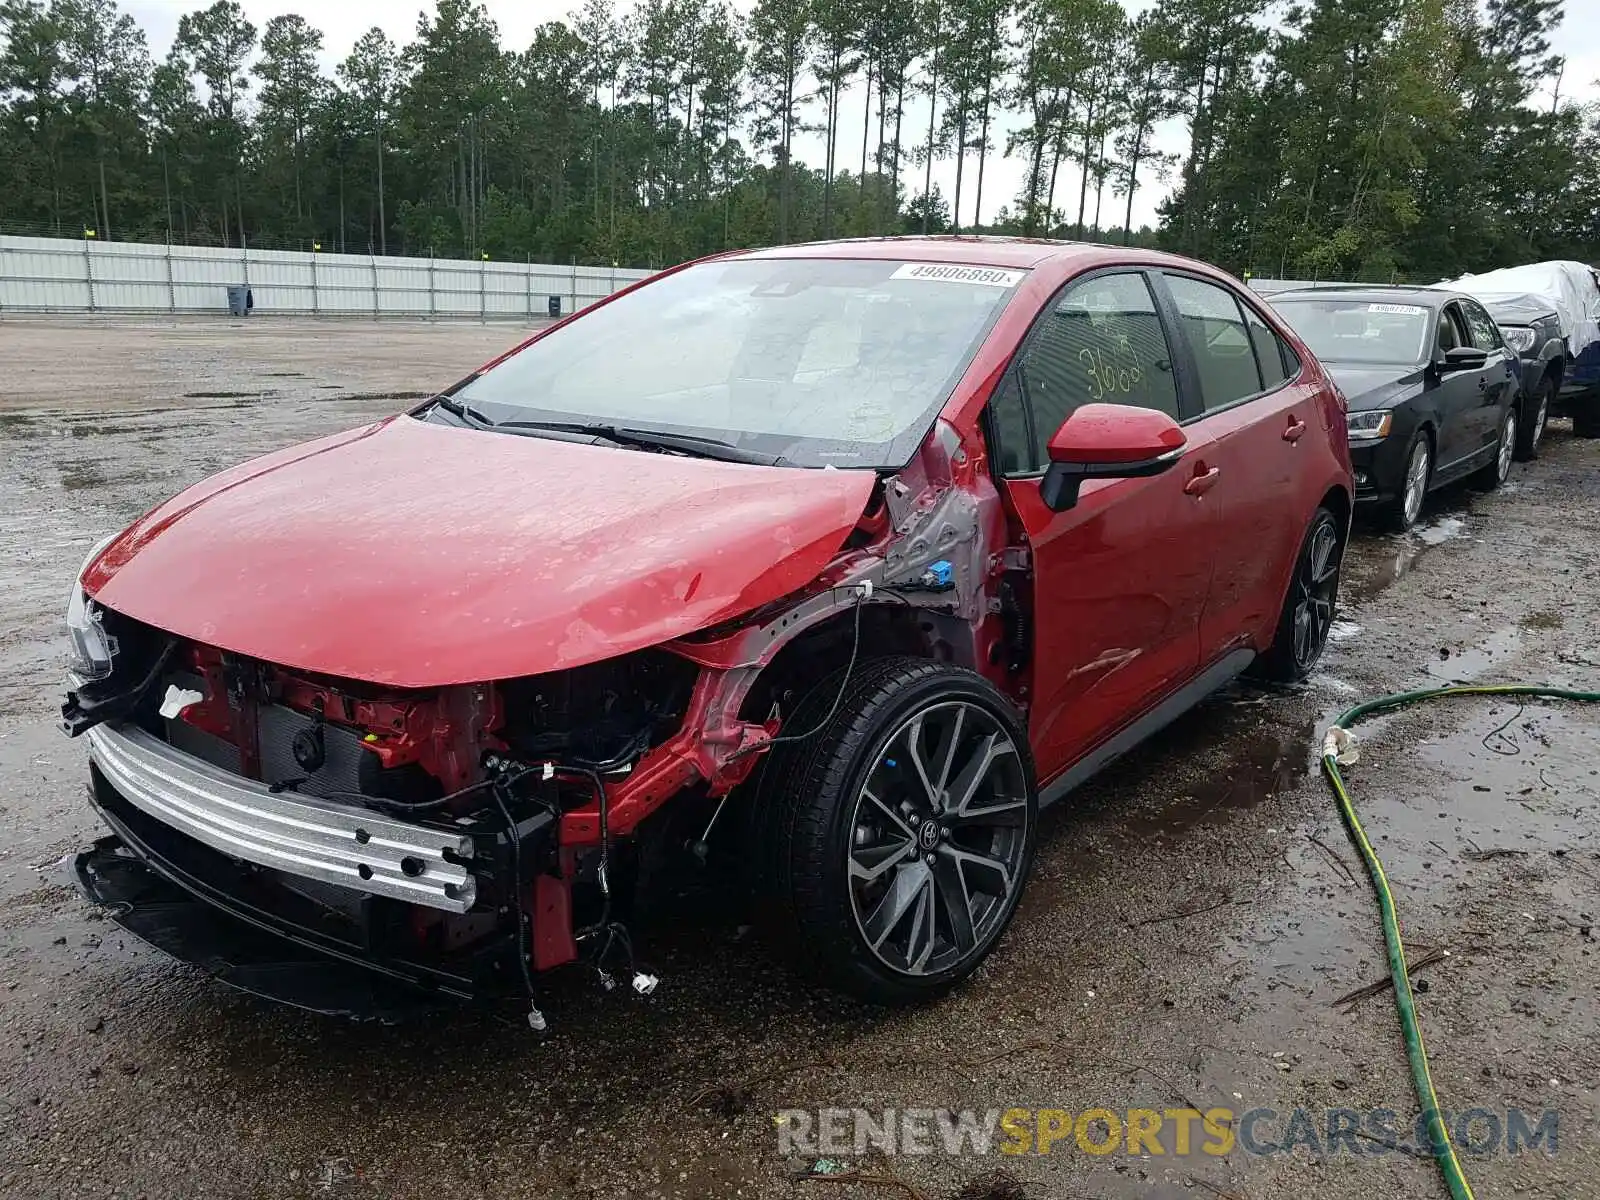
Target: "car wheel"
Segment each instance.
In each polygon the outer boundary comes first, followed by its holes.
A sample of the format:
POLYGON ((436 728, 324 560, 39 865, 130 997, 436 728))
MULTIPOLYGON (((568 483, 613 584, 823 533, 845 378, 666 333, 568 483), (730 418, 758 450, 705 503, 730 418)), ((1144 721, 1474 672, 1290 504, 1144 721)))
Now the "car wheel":
POLYGON ((1262 678, 1283 683, 1300 682, 1311 673, 1326 647, 1335 613, 1345 534, 1335 516, 1327 509, 1319 506, 1304 537, 1271 647, 1260 660, 1255 673, 1262 678))
POLYGON ((1520 462, 1536 459, 1546 426, 1550 409, 1556 397, 1556 386, 1554 378, 1545 378, 1532 398, 1531 411, 1527 413, 1527 419, 1519 423, 1515 456, 1520 462))
POLYGON ((1575 436, 1588 439, 1600 438, 1600 401, 1591 401, 1585 403, 1582 407, 1570 406, 1573 428, 1575 436))
POLYGON ((1480 490, 1491 491, 1501 486, 1508 477, 1513 459, 1513 452, 1516 444, 1518 423, 1514 409, 1508 408, 1502 417, 1494 458, 1471 477, 1472 484, 1480 490))
POLYGON ((1432 443, 1426 431, 1418 430, 1414 435, 1406 455, 1399 491, 1386 513, 1386 523, 1394 532, 1405 532, 1414 525, 1420 516, 1431 481, 1432 469, 1432 443))
POLYGON ((1037 797, 1027 736, 1008 701, 980 675, 950 665, 911 658, 873 660, 843 681, 838 674, 820 684, 785 723, 786 728, 817 733, 774 749, 764 777, 770 781, 756 826, 767 896, 786 941, 838 988, 873 1003, 900 1004, 938 995, 968 976, 987 956, 1014 913, 1035 853, 1037 797))

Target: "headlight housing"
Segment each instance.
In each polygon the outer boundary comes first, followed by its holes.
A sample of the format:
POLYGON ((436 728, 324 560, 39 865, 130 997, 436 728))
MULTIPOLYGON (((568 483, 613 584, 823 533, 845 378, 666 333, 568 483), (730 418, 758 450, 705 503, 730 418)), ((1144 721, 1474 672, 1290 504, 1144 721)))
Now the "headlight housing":
POLYGON ((69 641, 68 669, 78 681, 87 682, 105 679, 111 674, 114 658, 118 651, 117 640, 104 630, 99 609, 83 590, 82 577, 88 566, 113 539, 114 534, 99 542, 86 556, 75 577, 68 601, 66 623, 69 641))
POLYGON ((1535 331, 1531 327, 1511 326, 1502 326, 1502 333, 1507 344, 1519 354, 1525 354, 1533 349, 1536 339, 1535 331))
POLYGON ((1388 410, 1365 410, 1346 413, 1348 439, 1352 442, 1364 442, 1380 440, 1388 436, 1392 426, 1392 412, 1388 410))

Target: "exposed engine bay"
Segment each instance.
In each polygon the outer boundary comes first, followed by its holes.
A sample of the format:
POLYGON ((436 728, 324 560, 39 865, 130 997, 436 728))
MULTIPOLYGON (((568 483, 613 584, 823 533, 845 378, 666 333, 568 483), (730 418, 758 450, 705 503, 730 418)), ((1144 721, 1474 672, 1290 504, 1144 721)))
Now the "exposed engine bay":
MULTIPOLYGON (((413 980, 465 995, 494 991, 494 977, 516 970, 519 923, 535 970, 549 969, 579 959, 587 925, 598 939, 592 960, 604 973, 607 949, 627 949, 611 923, 608 846, 561 849, 554 832, 561 814, 590 808, 600 817, 600 796, 680 725, 699 668, 684 659, 653 649, 555 674, 422 694, 311 676, 189 643, 107 611, 100 615, 120 650, 115 675, 74 692, 63 712, 68 732, 83 732, 111 718, 233 776, 259 782, 275 795, 331 800, 469 839, 470 853, 462 856, 477 888, 467 912, 442 911, 254 865, 228 892, 244 883, 260 910, 405 964, 413 980)), ((97 801, 112 825, 164 861, 180 859, 191 870, 226 873, 203 847, 162 826, 107 784, 96 766, 97 801)), ((355 886, 382 887, 363 862, 355 886)))

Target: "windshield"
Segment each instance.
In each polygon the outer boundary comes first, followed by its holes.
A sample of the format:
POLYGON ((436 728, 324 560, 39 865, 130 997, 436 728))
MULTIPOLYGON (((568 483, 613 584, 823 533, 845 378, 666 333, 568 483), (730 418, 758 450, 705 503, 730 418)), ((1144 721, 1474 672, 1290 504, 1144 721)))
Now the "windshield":
POLYGON ((1429 308, 1420 305, 1345 299, 1273 297, 1271 303, 1321 360, 1342 362, 1414 365, 1423 361, 1429 321, 1429 308))
POLYGON ((702 436, 807 467, 898 467, 907 462, 1025 271, 873 260, 750 259, 706 263, 672 274, 582 316, 468 382, 453 395, 494 421, 560 421, 702 436))

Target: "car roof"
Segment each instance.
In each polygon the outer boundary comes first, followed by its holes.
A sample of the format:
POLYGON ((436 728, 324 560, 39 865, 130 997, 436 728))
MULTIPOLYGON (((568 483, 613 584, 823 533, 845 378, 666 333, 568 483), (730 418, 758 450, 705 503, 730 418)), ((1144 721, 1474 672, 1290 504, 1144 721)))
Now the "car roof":
POLYGON ((1095 263, 1121 263, 1213 268, 1176 255, 1136 247, 1034 238, 967 235, 914 235, 906 236, 829 240, 731 252, 727 257, 770 259, 811 258, 842 258, 908 260, 1005 268, 1033 268, 1049 262, 1081 260, 1085 266, 1095 263))
POLYGON ((1460 293, 1445 289, 1423 286, 1389 285, 1317 285, 1310 287, 1289 289, 1275 293, 1265 298, 1271 303, 1290 301, 1297 297, 1316 298, 1338 298, 1371 303, 1408 303, 1430 308, 1438 307, 1451 300, 1467 298, 1460 293))

